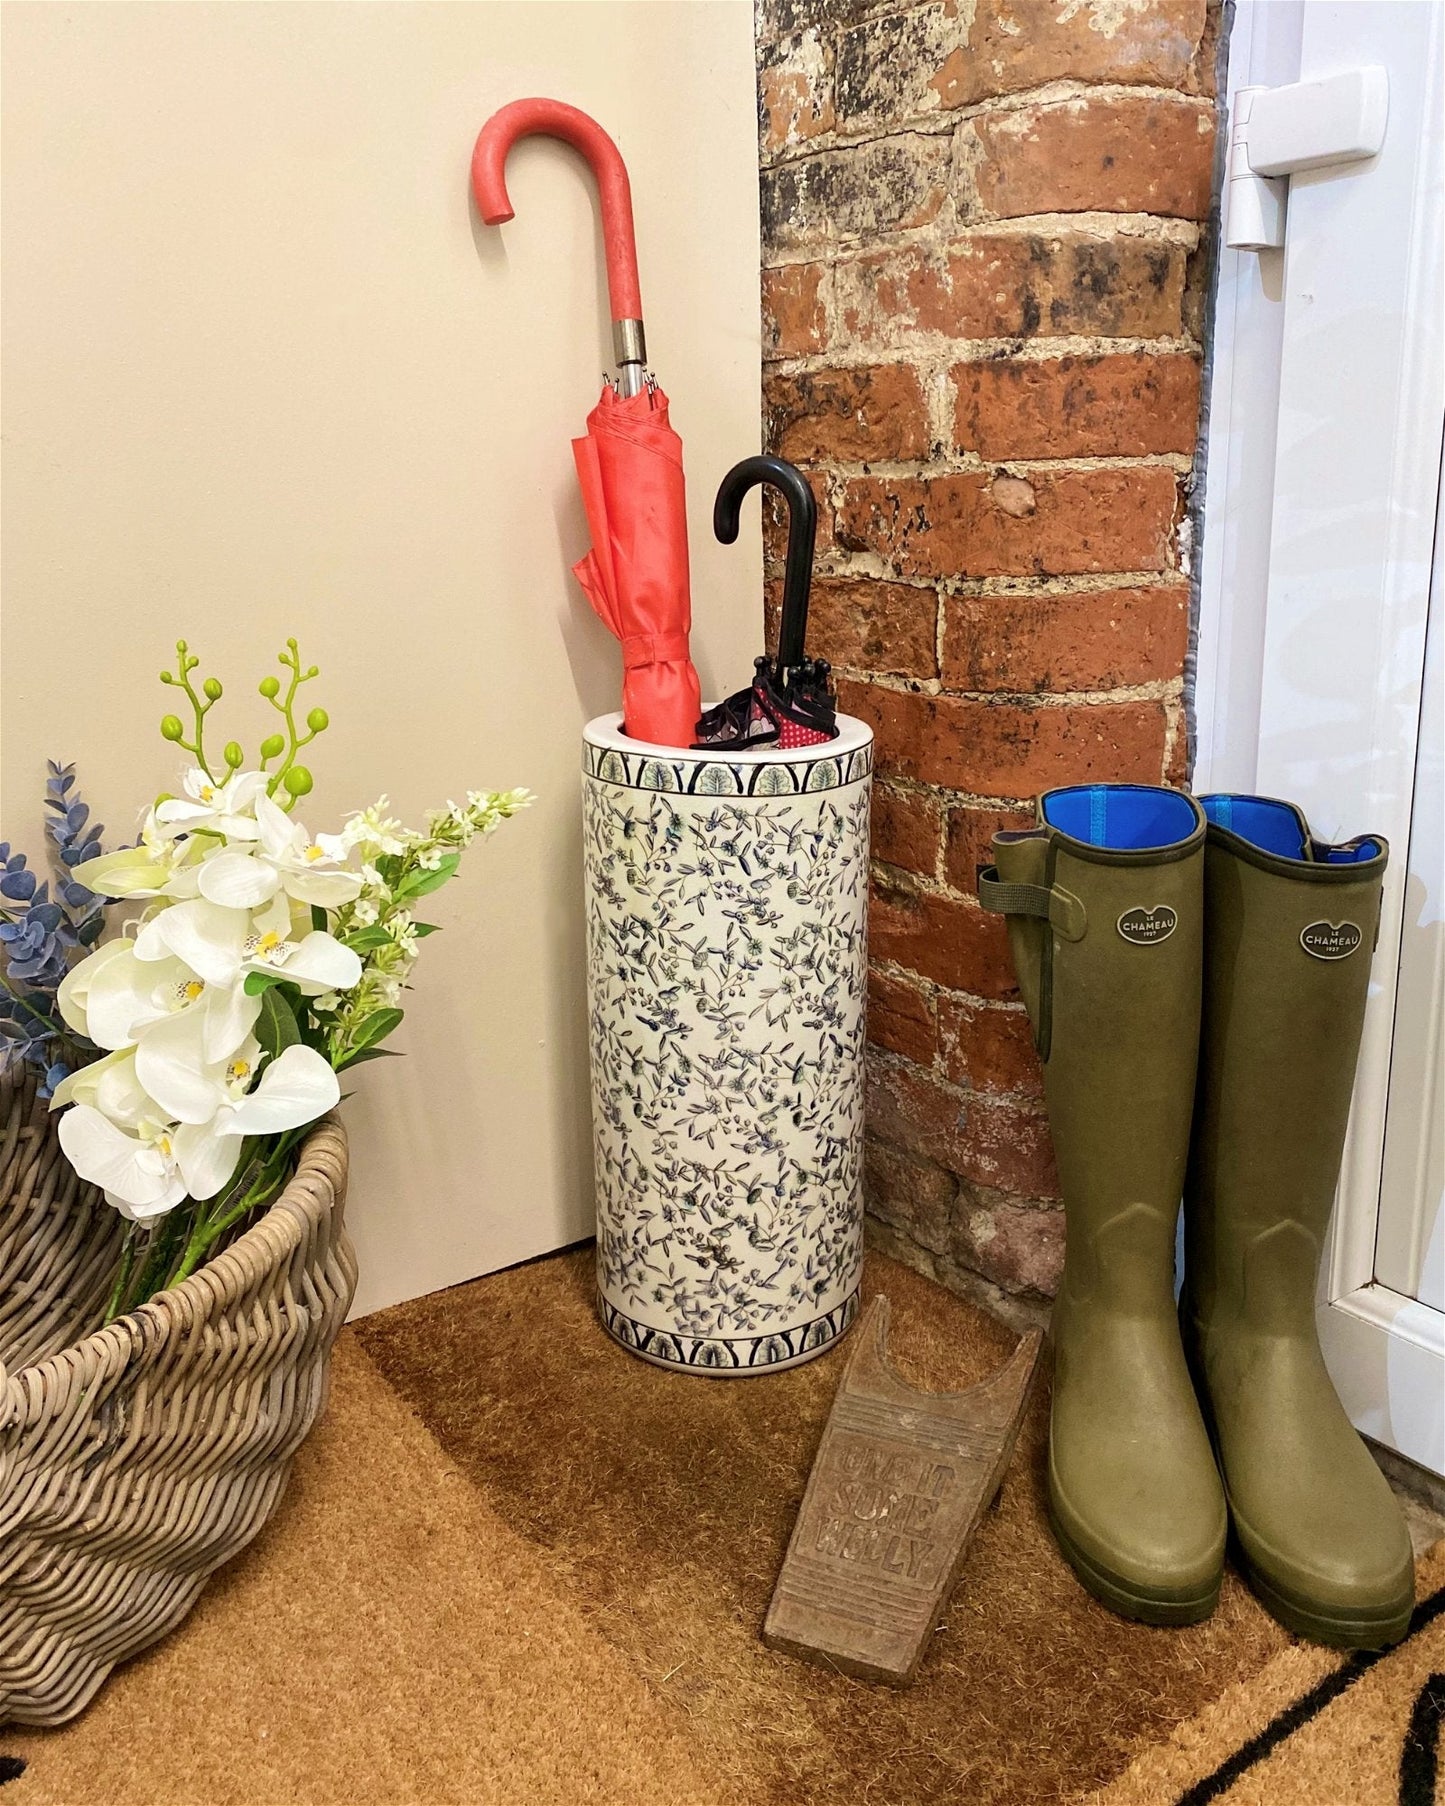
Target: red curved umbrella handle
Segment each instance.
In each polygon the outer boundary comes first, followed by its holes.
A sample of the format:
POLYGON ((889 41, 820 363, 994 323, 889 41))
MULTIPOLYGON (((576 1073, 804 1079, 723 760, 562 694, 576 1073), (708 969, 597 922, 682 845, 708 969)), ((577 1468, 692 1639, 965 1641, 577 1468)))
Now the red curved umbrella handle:
POLYGON ((546 98, 527 98, 505 105, 486 122, 477 139, 472 160, 472 186, 483 221, 496 226, 514 217, 505 182, 505 161, 512 146, 519 137, 540 134, 561 139, 580 151, 592 168, 600 192, 611 314, 615 322, 642 320, 630 186, 625 166, 614 141, 596 121, 574 107, 546 98))

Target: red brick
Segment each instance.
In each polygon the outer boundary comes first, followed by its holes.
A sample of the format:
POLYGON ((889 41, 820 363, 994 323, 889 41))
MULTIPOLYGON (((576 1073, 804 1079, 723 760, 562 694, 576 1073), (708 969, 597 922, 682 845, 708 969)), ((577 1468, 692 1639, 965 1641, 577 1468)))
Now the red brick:
POLYGON ((1065 1246, 1065 1219, 1062 1210, 1031 1208, 1000 1198, 988 1202, 959 1200, 954 1215, 953 1253, 956 1259, 1009 1293, 1054 1297, 1061 1281, 1065 1246))
POLYGON ((939 0, 903 13, 870 20, 841 34, 837 67, 837 105, 840 119, 850 131, 890 124, 1063 79, 1176 86, 1187 76, 1205 29, 1205 0, 1153 0, 1130 16, 1124 29, 1101 30, 1097 6, 1062 6, 1055 0, 980 0, 976 6, 939 0))
MULTIPOLYGON (((1094 782, 1159 782, 1164 758, 1165 718, 1163 705, 1155 700, 1045 707, 904 692, 845 681, 839 686, 844 709, 871 724, 877 738, 877 763, 881 773, 985 796, 1030 796, 1059 785, 1094 782)), ((978 992, 977 987, 931 974, 952 988, 978 992)))
POLYGON ((1159 465, 1079 471, 1034 471, 1026 478, 970 472, 918 478, 854 477, 844 485, 837 526, 839 543, 850 550, 874 552, 902 577, 1053 575, 1168 570, 1178 497, 1174 474, 1159 465))
POLYGON ((761 150, 766 154, 801 144, 832 130, 835 120, 833 93, 833 58, 830 44, 817 31, 810 29, 771 45, 758 54, 758 88, 761 150))
POLYGON ((874 960, 891 963, 947 987, 984 997, 1005 998, 1016 994, 1006 932, 1000 918, 987 914, 975 903, 875 877, 869 911, 869 953, 874 960))
POLYGON ((1152 0, 1121 29, 1100 30, 1097 7, 1058 5, 1058 0, 982 0, 976 5, 959 5, 956 0, 937 1, 857 25, 838 39, 837 117, 850 132, 889 125, 1053 81, 1134 81, 1175 88, 1187 77, 1205 30, 1205 0, 1152 0))
POLYGON ((1181 335, 1188 252, 1182 246, 1121 235, 1111 239, 1033 234, 1009 237, 981 233, 936 249, 917 245, 859 256, 838 266, 834 276, 839 319, 850 343, 860 348, 902 348, 911 332, 922 331, 959 339, 1050 336, 1159 337, 1181 335))
POLYGON ((873 856, 880 861, 923 876, 934 877, 938 863, 942 832, 942 807, 936 796, 913 790, 901 790, 877 781, 872 790, 871 828, 873 856))
POLYGON ((797 462, 922 459, 930 444, 925 400, 916 371, 904 363, 784 374, 772 371, 764 381, 767 439, 781 457, 797 462))
POLYGON ((989 1094, 1017 1095, 1037 1100, 1043 1097, 1042 1067, 1037 1055, 1027 1014, 1022 1010, 990 1007, 967 998, 939 993, 936 1005, 936 1036, 946 1078, 967 1090, 989 1094))
POLYGON ((898 977, 872 970, 868 979, 867 1033, 870 1042, 926 1066, 932 1064, 937 1046, 937 1030, 931 993, 898 977))
POLYGON ((1135 212, 1203 220, 1208 214, 1212 186, 1214 111, 1208 103, 1130 96, 1114 98, 1080 98, 981 116, 974 123, 979 153, 975 177, 979 204, 989 214, 999 218, 1074 211, 1135 212))
POLYGON ((976 692, 1009 691, 1017 693, 1108 690, 1178 678, 1182 671, 1188 644, 1188 586, 1182 583, 1057 595, 1037 594, 945 598, 942 676, 946 688, 976 692))
POLYGON ((963 806, 949 810, 945 827, 944 866, 946 881, 954 888, 968 895, 977 894, 977 873, 980 866, 992 863, 991 837, 999 830, 1025 830, 1035 825, 1032 809, 1004 810, 963 806))
POLYGON ((953 1239, 956 1178, 932 1161, 919 1159, 869 1136, 865 1142, 864 1177, 867 1210, 905 1232, 917 1243, 937 1254, 946 1253, 953 1239))
POLYGON ((954 427, 956 447, 990 460, 1122 456, 1193 452, 1199 411, 1199 363, 1191 356, 1140 351, 1104 356, 1049 359, 988 359, 955 365, 952 374, 956 392, 954 427))
POLYGON ((933 1161, 971 1182, 1032 1199, 1057 1196, 1058 1184, 1046 1119, 1040 1110, 1018 1103, 965 1094, 919 1068, 875 1056, 869 1063, 866 1114, 869 1131, 888 1144, 933 1161))
POLYGON ((799 263, 761 271, 761 300, 765 356, 782 358, 814 355, 824 350, 828 340, 826 296, 831 274, 826 265, 815 263, 799 263))
POLYGON ((1060 6, 1057 0, 980 0, 966 60, 957 58, 951 68, 960 98, 954 104, 1021 90, 1057 79, 1177 86, 1186 78, 1206 30, 1206 0, 1148 0, 1147 6, 1131 8, 1122 20, 1109 19, 1098 5, 1060 6))
POLYGON ((762 170, 760 181, 763 244, 778 249, 852 242, 929 225, 937 217, 949 192, 953 148, 949 138, 909 134, 844 150, 825 151, 762 170))
POLYGON ((938 676, 936 643, 938 599, 935 589, 864 579, 818 578, 813 584, 809 614, 809 651, 827 658, 836 666, 922 678, 938 676))

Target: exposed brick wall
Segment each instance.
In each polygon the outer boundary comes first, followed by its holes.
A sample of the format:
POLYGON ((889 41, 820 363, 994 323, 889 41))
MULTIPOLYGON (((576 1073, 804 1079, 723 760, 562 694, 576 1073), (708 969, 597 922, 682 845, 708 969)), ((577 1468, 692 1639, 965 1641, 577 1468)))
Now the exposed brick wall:
MULTIPOLYGON (((976 904, 975 875, 996 826, 1024 822, 1027 798, 1050 785, 1090 779, 1181 780, 1187 755, 1181 696, 1190 598, 1179 538, 1200 410, 1201 233, 1213 186, 1215 10, 1203 0, 758 0, 766 442, 807 471, 820 501, 819 557, 809 649, 834 660, 843 706, 877 731, 870 995, 869 1204, 889 1243, 948 1282, 1024 1314, 1056 1287, 1064 1235, 1038 1072, 1000 924, 976 904)), ((775 607, 782 538, 776 521, 766 538, 771 600, 775 607)))

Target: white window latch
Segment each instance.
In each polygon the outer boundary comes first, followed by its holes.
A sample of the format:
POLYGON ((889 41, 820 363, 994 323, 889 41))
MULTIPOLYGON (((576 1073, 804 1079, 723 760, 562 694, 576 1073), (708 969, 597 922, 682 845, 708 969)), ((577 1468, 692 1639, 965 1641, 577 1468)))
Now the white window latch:
POLYGON ((1235 91, 1228 161, 1226 244, 1232 248, 1258 251, 1284 245, 1288 176, 1294 173, 1358 161, 1376 155, 1383 145, 1388 113, 1388 77, 1384 67, 1370 66, 1324 78, 1275 88, 1245 87, 1235 91))

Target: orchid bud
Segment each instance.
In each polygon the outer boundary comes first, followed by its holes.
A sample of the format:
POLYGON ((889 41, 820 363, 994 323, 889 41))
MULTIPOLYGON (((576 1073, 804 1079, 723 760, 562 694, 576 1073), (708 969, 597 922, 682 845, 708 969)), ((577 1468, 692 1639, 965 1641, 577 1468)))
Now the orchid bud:
POLYGON ((212 702, 217 701, 223 693, 223 687, 220 681, 213 677, 205 679, 202 687, 204 695, 212 702))
POLYGON ((298 798, 310 792, 313 787, 313 778, 308 768, 300 765, 294 765, 285 772, 282 781, 285 788, 293 798, 298 798))
POLYGON ((184 731, 183 724, 179 717, 169 714, 162 718, 160 729, 163 738, 171 742, 180 742, 184 731))
POLYGON ((261 695, 269 700, 273 699, 278 695, 280 687, 279 679, 273 675, 263 678, 259 686, 259 691, 261 695))
POLYGON ((260 744, 260 754, 263 762, 279 756, 283 752, 285 744, 284 737, 278 734, 266 737, 260 744))
POLYGON ((243 748, 234 740, 225 745, 223 752, 223 757, 226 764, 232 771, 238 769, 244 762, 243 748))
POLYGON ((309 712, 306 718, 306 724, 313 733, 319 733, 327 728, 329 724, 329 714, 322 708, 316 707, 309 712))

